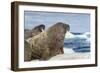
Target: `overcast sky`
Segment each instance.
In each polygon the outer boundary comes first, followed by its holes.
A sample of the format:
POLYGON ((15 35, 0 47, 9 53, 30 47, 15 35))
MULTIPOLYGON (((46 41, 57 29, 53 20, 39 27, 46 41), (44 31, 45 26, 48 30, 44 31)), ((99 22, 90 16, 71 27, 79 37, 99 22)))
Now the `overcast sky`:
POLYGON ((83 13, 85 14, 81 13, 65 13, 61 12, 63 13, 59 12, 61 13, 57 12, 45 12, 31 11, 24 11, 24 16, 25 22, 24 20, 25 24, 25 28, 30 29, 31 29, 38 25, 43 24, 47 27, 45 28, 47 28, 58 22, 62 22, 70 25, 71 30, 69 31, 74 32, 75 32, 78 33, 76 32, 81 33, 86 32, 90 32, 90 14, 87 14, 83 13))

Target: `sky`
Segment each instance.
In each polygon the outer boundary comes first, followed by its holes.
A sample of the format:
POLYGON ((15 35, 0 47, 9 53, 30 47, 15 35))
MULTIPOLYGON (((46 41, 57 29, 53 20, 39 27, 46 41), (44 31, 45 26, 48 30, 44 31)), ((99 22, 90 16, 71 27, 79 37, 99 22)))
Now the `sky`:
POLYGON ((62 22, 70 25, 70 29, 72 29, 69 31, 73 32, 78 33, 90 32, 90 14, 84 13, 69 13, 65 12, 67 13, 63 12, 46 12, 40 11, 42 12, 38 11, 24 11, 24 24, 26 25, 24 25, 26 29, 31 29, 38 25, 43 24, 47 27, 45 28, 48 28, 58 22, 62 22))

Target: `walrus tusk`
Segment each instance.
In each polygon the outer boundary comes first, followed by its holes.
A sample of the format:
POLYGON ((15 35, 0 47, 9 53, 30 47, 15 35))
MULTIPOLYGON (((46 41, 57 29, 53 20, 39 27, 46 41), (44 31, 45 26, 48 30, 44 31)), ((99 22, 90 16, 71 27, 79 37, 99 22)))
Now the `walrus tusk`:
POLYGON ((45 30, 41 29, 42 32, 45 32, 43 31, 45 30))

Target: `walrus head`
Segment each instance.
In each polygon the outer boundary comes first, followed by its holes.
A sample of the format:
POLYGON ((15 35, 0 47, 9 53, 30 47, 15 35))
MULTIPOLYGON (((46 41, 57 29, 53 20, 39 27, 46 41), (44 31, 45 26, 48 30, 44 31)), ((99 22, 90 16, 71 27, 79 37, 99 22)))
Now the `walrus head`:
POLYGON ((32 28, 33 32, 35 30, 42 31, 42 29, 45 30, 45 25, 41 24, 42 25, 36 26, 33 30, 32 28))
POLYGON ((60 22, 59 22, 55 24, 48 29, 47 32, 49 32, 48 35, 54 36, 59 38, 59 40, 62 35, 64 39, 64 37, 66 32, 70 30, 70 26, 67 24, 60 22))
POLYGON ((39 25, 35 27, 31 30, 27 29, 24 30, 24 38, 27 39, 31 37, 35 36, 39 34, 44 30, 45 30, 45 25, 41 24, 42 25, 39 25))
POLYGON ((41 24, 42 25, 36 26, 36 27, 32 29, 32 36, 34 36, 40 34, 44 29, 45 31, 45 25, 41 24))
POLYGON ((64 42, 65 34, 68 33, 66 32, 70 30, 70 26, 67 24, 60 22, 57 23, 50 27, 47 31, 48 34, 47 34, 49 38, 49 41, 48 41, 50 45, 50 49, 52 54, 50 55, 54 55, 64 53, 63 50, 64 42))

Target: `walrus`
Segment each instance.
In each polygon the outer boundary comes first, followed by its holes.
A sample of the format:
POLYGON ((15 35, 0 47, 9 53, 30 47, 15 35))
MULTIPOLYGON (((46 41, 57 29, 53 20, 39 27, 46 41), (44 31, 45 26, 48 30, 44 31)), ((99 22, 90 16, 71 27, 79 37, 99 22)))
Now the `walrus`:
POLYGON ((41 24, 42 25, 39 25, 35 27, 31 30, 27 29, 24 30, 24 40, 25 38, 24 43, 24 61, 31 61, 32 48, 28 42, 25 40, 27 39, 35 36, 42 32, 44 29, 45 31, 45 25, 41 24))
POLYGON ((35 27, 31 29, 33 30, 25 29, 24 30, 24 39, 27 39, 34 36, 39 34, 40 33, 44 30, 45 30, 45 25, 41 24, 35 27))
POLYGON ((36 59, 43 60, 47 60, 54 56, 56 56, 58 54, 62 54, 65 52, 63 51, 64 41, 65 34, 68 30, 69 31, 70 28, 69 25, 61 22, 59 22, 55 24, 49 28, 48 29, 48 30, 43 31, 39 34, 33 37, 26 40, 30 45, 32 49, 31 61, 32 60, 36 59))

